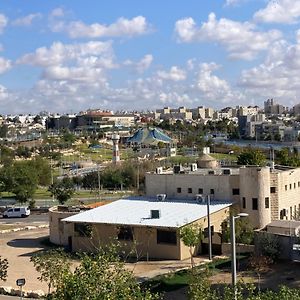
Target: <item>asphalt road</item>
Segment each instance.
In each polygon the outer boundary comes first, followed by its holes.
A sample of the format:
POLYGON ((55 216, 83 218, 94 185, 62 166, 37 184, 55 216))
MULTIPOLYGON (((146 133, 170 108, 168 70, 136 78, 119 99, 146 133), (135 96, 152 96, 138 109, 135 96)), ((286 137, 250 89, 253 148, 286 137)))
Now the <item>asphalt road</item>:
POLYGON ((35 212, 30 214, 30 216, 26 218, 3 218, 1 215, 0 220, 0 225, 3 224, 23 224, 35 226, 36 225, 48 224, 49 220, 48 213, 37 213, 35 212))

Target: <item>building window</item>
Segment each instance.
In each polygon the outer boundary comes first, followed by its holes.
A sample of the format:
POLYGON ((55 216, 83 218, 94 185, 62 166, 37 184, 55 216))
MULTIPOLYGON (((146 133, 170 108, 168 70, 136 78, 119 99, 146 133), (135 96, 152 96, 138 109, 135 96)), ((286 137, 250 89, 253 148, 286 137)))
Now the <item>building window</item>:
POLYGON ((82 223, 75 223, 74 226, 74 231, 76 235, 76 236, 85 237, 91 237, 92 233, 92 226, 90 224, 82 223))
POLYGON ((242 199, 242 205, 243 209, 246 209, 246 199, 244 196, 242 199))
POLYGON ((298 187, 300 187, 300 181, 298 181, 298 187))
POLYGON ((177 238, 176 231, 158 230, 157 231, 157 244, 166 244, 177 245, 177 238))
POLYGON ((214 189, 210 189, 210 194, 213 195, 214 195, 215 191, 214 193, 214 189))
POLYGON ((203 188, 199 188, 198 191, 199 194, 203 194, 203 188))
POLYGON ((254 210, 258 210, 258 198, 252 198, 252 209, 254 210))
POLYGON ((292 184, 291 185, 290 183, 289 188, 292 189, 292 184))
POLYGON ((292 205, 290 208, 290 220, 292 220, 293 213, 292 210, 292 205))
MULTIPOLYGON (((204 238, 208 238, 208 234, 209 236, 208 231, 208 227, 206 227, 205 229, 204 227, 203 234, 204 238)), ((211 230, 211 236, 215 235, 214 234, 214 226, 212 226, 214 225, 210 226, 211 230)))
POLYGON ((285 186, 285 190, 286 192, 288 188, 286 184, 285 186))
POLYGON ((233 190, 232 188, 232 194, 235 195, 239 195, 240 194, 240 190, 238 188, 234 188, 233 190))
POLYGON ((269 202, 269 197, 265 197, 265 208, 269 208, 270 203, 269 202))
POLYGON ((181 187, 177 187, 177 193, 181 193, 181 187))
POLYGON ((125 227, 120 227, 119 229, 118 236, 118 240, 132 241, 133 239, 133 233, 132 228, 128 226, 123 226, 125 227))
POLYGON ((192 193, 192 188, 188 188, 188 192, 189 194, 192 193))
POLYGON ((276 187, 270 187, 270 193, 276 193, 276 187))
POLYGON ((296 187, 296 183, 294 183, 294 190, 296 187))

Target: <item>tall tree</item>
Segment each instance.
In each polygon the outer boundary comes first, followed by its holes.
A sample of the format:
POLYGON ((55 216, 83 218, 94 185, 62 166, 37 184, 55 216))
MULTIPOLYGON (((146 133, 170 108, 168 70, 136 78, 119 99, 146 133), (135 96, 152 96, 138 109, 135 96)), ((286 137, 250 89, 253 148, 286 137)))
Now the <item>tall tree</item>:
POLYGON ((75 191, 74 183, 72 179, 67 177, 66 177, 62 179, 62 180, 54 182, 51 186, 50 184, 49 191, 50 191, 52 196, 53 196, 58 200, 60 204, 63 204, 70 199, 73 195, 75 191))
POLYGON ((245 150, 238 156, 238 158, 237 163, 240 165, 253 165, 264 166, 266 163, 266 158, 264 154, 264 153, 257 149, 253 149, 249 148, 245 150))

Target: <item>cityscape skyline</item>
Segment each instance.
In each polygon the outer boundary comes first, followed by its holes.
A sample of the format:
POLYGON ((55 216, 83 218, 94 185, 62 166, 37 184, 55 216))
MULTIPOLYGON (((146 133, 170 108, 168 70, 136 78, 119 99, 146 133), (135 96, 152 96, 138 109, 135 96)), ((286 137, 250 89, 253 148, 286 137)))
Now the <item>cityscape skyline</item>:
POLYGON ((37 113, 44 110, 61 113, 95 108, 117 110, 154 110, 165 106, 176 107, 182 106, 191 107, 204 106, 219 109, 226 106, 247 105, 259 105, 269 98, 273 98, 285 106, 291 107, 300 101, 297 76, 300 66, 300 1, 285 0, 271 1, 246 0, 206 1, 186 1, 182 3, 167 0, 162 3, 155 1, 144 3, 134 0, 125 3, 114 1, 103 3, 93 0, 88 4, 80 0, 70 2, 54 0, 48 3, 42 2, 13 0, 0 5, 0 101, 1 113, 37 113))

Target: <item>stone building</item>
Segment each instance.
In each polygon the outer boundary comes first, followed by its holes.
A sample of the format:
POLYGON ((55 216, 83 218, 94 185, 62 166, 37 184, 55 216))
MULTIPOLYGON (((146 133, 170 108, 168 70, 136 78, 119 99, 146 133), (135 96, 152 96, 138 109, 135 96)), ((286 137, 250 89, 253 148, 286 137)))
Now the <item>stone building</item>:
MULTIPOLYGON (((294 168, 278 166, 274 167, 243 166, 234 168, 221 168, 216 165, 214 167, 202 168, 191 167, 190 169, 186 169, 160 170, 159 174, 154 172, 146 174, 145 183, 147 196, 153 196, 159 193, 166 194, 167 197, 174 198, 189 198, 194 199, 199 194, 211 196, 212 201, 232 201, 236 208, 241 212, 248 213, 252 224, 257 228, 262 228, 272 221, 281 219, 284 220, 291 220, 295 214, 298 214, 300 210, 300 168, 294 168)), ((205 157, 206 161, 200 164, 208 163, 212 166, 213 162, 205 157)))

